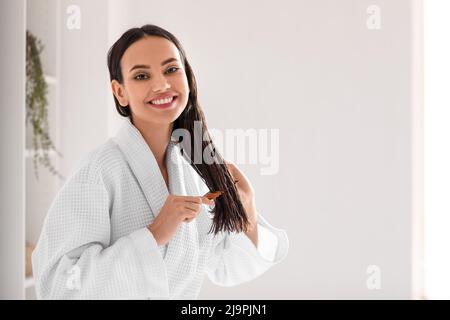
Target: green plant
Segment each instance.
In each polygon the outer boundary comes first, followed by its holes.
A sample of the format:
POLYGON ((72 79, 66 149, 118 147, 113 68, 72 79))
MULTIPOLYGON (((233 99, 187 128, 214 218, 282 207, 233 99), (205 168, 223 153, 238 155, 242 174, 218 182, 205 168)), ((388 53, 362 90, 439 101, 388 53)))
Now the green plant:
POLYGON ((40 54, 44 48, 41 42, 37 37, 27 30, 26 35, 26 125, 32 125, 34 154, 33 157, 34 169, 36 178, 39 179, 38 174, 38 162, 49 170, 53 174, 63 179, 65 178, 59 174, 52 164, 49 158, 49 151, 54 150, 59 156, 63 156, 56 149, 49 135, 48 116, 47 103, 48 105, 47 96, 48 89, 44 76, 41 63, 40 54))

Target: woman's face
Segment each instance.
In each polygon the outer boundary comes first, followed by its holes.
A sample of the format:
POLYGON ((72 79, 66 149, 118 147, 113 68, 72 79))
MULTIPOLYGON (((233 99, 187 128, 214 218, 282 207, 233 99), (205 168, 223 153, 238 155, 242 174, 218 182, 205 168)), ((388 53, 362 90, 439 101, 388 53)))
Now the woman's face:
POLYGON ((161 124, 169 124, 176 120, 186 107, 189 95, 189 89, 188 82, 178 49, 172 42, 164 38, 155 36, 146 36, 132 44, 124 53, 121 60, 121 69, 124 83, 120 84, 114 79, 111 84, 114 94, 122 106, 130 105, 133 120, 137 119, 142 122, 149 122, 161 124))

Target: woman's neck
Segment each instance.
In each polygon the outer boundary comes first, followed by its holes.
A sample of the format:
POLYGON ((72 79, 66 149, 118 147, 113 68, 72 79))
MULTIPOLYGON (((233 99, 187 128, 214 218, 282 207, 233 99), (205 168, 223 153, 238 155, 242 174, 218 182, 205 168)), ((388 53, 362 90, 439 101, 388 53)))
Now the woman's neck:
POLYGON ((149 122, 142 121, 138 119, 134 118, 133 120, 133 124, 140 132, 154 155, 159 167, 162 169, 166 169, 165 161, 166 151, 171 137, 172 129, 173 124, 161 124, 149 122))

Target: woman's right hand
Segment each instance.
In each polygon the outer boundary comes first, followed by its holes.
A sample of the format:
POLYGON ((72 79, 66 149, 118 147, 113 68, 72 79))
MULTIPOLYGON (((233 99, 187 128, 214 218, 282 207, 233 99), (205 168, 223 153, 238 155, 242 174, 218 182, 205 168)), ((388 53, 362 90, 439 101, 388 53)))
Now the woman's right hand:
POLYGON ((214 201, 209 199, 204 196, 179 196, 170 194, 167 198, 159 213, 152 223, 148 227, 159 246, 164 245, 171 239, 182 222, 190 222, 197 216, 200 211, 202 204, 214 205, 214 201))

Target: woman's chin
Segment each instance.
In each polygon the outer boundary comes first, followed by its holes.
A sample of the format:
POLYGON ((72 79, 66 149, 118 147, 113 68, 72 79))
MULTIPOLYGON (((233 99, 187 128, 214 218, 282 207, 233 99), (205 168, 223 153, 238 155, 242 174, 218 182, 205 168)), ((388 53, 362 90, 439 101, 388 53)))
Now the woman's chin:
POLYGON ((174 122, 182 113, 184 109, 184 108, 180 107, 178 108, 174 108, 169 110, 165 110, 162 112, 159 110, 153 111, 155 110, 151 110, 152 112, 147 111, 143 114, 142 118, 144 118, 146 122, 151 122, 161 124, 170 124, 174 122))

